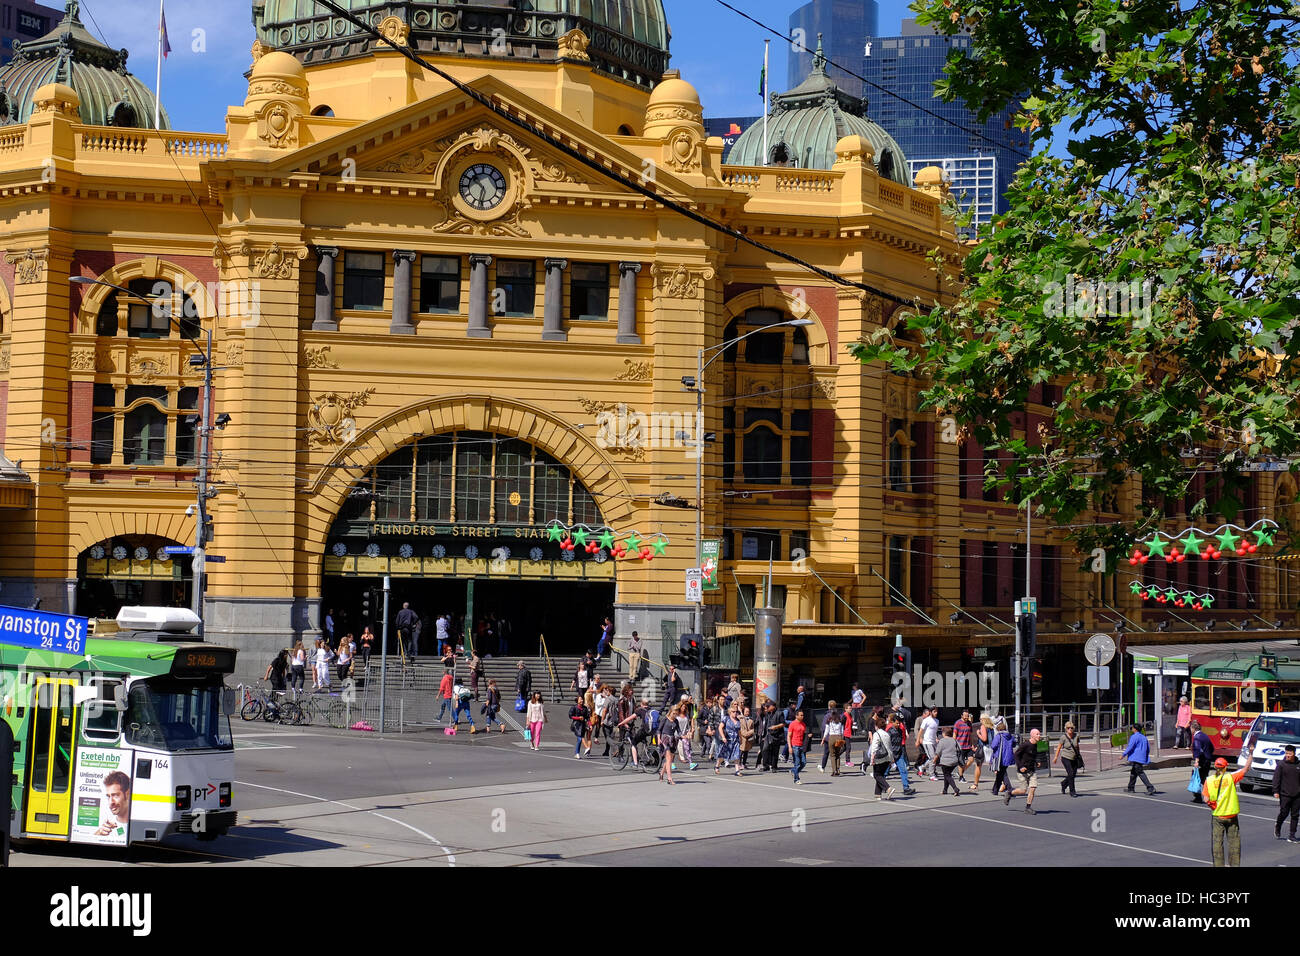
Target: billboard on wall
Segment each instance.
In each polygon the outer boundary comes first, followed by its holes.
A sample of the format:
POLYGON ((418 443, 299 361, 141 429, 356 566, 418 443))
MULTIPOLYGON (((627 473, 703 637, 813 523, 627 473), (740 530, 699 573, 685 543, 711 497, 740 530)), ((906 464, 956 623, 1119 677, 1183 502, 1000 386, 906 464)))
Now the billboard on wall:
POLYGON ((720 589, 719 578, 719 568, 721 549, 721 542, 715 538, 701 541, 701 557, 702 591, 716 591, 720 589))

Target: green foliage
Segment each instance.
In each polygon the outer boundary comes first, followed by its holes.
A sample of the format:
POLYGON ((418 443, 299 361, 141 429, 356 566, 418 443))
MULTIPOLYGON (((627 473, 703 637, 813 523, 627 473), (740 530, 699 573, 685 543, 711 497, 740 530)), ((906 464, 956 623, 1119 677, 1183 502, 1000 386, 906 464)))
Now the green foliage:
MULTIPOLYGON (((916 0, 918 18, 951 35, 964 26, 972 32, 971 58, 954 53, 940 95, 962 99, 987 117, 1022 96, 1020 123, 1041 150, 1020 169, 1007 199, 1009 209, 968 248, 959 299, 909 319, 907 338, 886 333, 856 348, 857 357, 928 379, 922 405, 964 422, 977 442, 1013 452, 1014 494, 1061 523, 1070 523, 1135 475, 1146 493, 1182 497, 1197 466, 1221 473, 1221 497, 1207 505, 1222 514, 1235 513, 1245 460, 1262 454, 1286 457, 1300 454, 1300 335, 1295 334, 1300 308, 1300 8, 1255 0, 1219 0, 1180 4, 1162 0, 1008 0, 916 0), (1038 434, 1014 436, 1010 416, 1024 409, 1031 384, 1062 383, 1066 394, 1038 434), (1056 129, 1070 130, 1069 158, 1051 158, 1044 149, 1056 129)), ((1105 546, 1115 554, 1155 520, 1144 514, 1135 526, 1084 527, 1072 534, 1082 548, 1105 546)))

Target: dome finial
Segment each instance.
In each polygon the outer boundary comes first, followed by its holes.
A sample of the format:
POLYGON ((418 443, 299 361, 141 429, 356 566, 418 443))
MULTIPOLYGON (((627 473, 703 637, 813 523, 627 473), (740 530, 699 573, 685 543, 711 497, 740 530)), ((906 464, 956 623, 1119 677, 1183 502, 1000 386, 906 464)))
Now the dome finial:
POLYGON ((79 0, 67 0, 65 7, 65 20, 71 20, 75 22, 79 22, 79 0))
POLYGON ((826 74, 826 69, 827 59, 824 54, 823 49, 823 34, 818 32, 818 38, 817 47, 813 58, 812 71, 815 73, 826 74))

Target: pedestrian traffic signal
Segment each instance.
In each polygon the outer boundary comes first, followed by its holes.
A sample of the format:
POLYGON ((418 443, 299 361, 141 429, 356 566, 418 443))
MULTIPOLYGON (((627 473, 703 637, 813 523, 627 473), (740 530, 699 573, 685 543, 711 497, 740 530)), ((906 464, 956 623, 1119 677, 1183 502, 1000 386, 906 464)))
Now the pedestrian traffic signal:
POLYGON ((693 667, 699 667, 701 659, 701 647, 700 634, 680 634, 679 643, 680 655, 684 662, 684 666, 693 667))
POLYGON ((1036 656, 1036 614, 1022 614, 1017 621, 1017 626, 1020 638, 1021 653, 1027 658, 1032 658, 1036 656))
POLYGON ((905 646, 897 646, 893 649, 892 660, 892 672, 910 674, 912 669, 912 653, 910 648, 905 646))
POLYGON ((363 619, 370 620, 372 590, 368 588, 363 591, 362 598, 362 615, 363 619))

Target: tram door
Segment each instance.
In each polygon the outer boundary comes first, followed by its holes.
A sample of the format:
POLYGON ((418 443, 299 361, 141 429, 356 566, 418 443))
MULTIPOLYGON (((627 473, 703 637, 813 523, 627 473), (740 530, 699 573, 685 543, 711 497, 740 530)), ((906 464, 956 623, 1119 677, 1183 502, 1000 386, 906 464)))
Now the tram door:
POLYGON ((25 823, 26 832, 34 837, 66 838, 70 833, 73 763, 77 712, 74 702, 74 680, 37 677, 34 686, 35 698, 30 728, 25 823))

